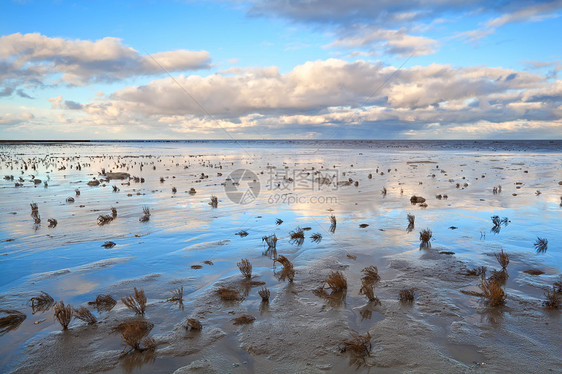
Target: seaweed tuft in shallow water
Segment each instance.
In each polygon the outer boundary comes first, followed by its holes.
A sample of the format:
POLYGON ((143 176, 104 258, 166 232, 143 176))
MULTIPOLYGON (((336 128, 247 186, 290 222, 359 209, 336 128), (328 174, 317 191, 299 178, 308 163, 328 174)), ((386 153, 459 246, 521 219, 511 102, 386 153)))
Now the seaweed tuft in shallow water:
POLYGON ((144 315, 146 306, 147 299, 145 295, 144 290, 138 290, 134 286, 134 294, 120 299, 126 306, 137 314, 144 315))
POLYGON ((88 302, 89 305, 94 305, 98 312, 101 311, 110 311, 116 305, 117 301, 110 295, 107 295, 101 294, 96 297, 95 301, 88 302))
POLYGON ((344 275, 339 271, 332 271, 328 277, 325 281, 325 283, 332 291, 333 292, 341 292, 345 290, 347 290, 347 281, 344 275))
POLYGON ((187 318, 185 322, 184 321, 184 326, 186 330, 193 330, 198 331, 202 330, 202 326, 201 322, 197 319, 193 318, 187 318))
POLYGON ((273 261, 275 262, 279 262, 283 266, 282 270, 278 273, 279 280, 283 281, 287 278, 289 282, 293 282, 294 278, 295 272, 293 265, 285 256, 281 255, 280 255, 273 261))
POLYGON ((220 288, 216 290, 217 295, 224 301, 233 301, 240 300, 243 298, 242 297, 238 291, 234 289, 227 287, 220 287, 220 288))
POLYGON ((363 335, 362 335, 355 331, 351 331, 351 338, 346 340, 341 341, 340 346, 341 344, 340 351, 343 352, 349 352, 355 356, 364 357, 369 356, 372 349, 371 336, 369 332, 363 335))
POLYGON ((505 302, 507 296, 502 288, 499 280, 492 278, 486 279, 482 276, 481 283, 479 286, 488 305, 493 307, 503 305, 505 302))
POLYGON ((411 289, 402 289, 399 293, 399 300, 404 303, 411 303, 414 301, 415 297, 415 292, 413 288, 409 288, 411 289))
POLYGON ((183 286, 180 286, 180 287, 171 291, 172 292, 172 296, 171 297, 167 299, 167 301, 172 302, 177 302, 182 303, 183 301, 183 286))
POLYGON ((420 246, 423 247, 430 247, 431 245, 430 241, 432 237, 432 231, 429 229, 425 229, 420 232, 420 246))
POLYGON ((63 301, 54 304, 54 315, 63 328, 63 331, 67 329, 69 324, 71 321, 73 314, 73 310, 71 306, 72 305, 65 305, 63 301))
POLYGON ((233 319, 233 324, 236 325, 243 325, 252 323, 255 321, 255 317, 251 315, 245 314, 233 319))
POLYGON ((141 320, 134 320, 121 323, 115 328, 120 331, 123 342, 130 348, 130 350, 142 352, 143 351, 155 349, 156 344, 152 338, 148 338, 147 336, 152 329, 154 325, 149 322, 141 320))
POLYGON ((546 308, 553 309, 557 309, 561 306, 559 294, 560 293, 560 289, 557 290, 556 286, 553 285, 552 289, 549 289, 544 292, 546 299, 543 303, 543 304, 546 308))
POLYGON ((502 270, 506 270, 507 267, 510 261, 509 259, 509 255, 503 251, 503 249, 499 252, 494 254, 498 262, 502 268, 502 270))
POLYGON ((17 328, 26 318, 25 314, 15 310, 0 310, 0 315, 4 315, 0 317, 0 336, 1 336, 8 332, 17 328))
POLYGON ((30 301, 33 314, 46 311, 51 308, 51 307, 54 303, 54 299, 48 294, 45 292, 41 291, 41 293, 37 296, 31 298, 30 301))
POLYGON ((241 261, 237 263, 237 265, 239 269, 243 276, 247 279, 251 279, 252 273, 252 266, 248 259, 241 259, 241 261))
POLYGON ((537 239, 534 244, 535 249, 537 253, 545 253, 547 250, 548 244, 548 240, 545 238, 543 238, 537 237, 537 239))
POLYGON ((258 291, 259 296, 262 298, 262 303, 269 303, 270 293, 269 289, 265 288, 267 287, 262 287, 262 289, 258 291))
POLYGON ((96 317, 85 307, 83 306, 81 307, 73 310, 74 317, 83 321, 89 324, 95 324, 97 321, 96 317))

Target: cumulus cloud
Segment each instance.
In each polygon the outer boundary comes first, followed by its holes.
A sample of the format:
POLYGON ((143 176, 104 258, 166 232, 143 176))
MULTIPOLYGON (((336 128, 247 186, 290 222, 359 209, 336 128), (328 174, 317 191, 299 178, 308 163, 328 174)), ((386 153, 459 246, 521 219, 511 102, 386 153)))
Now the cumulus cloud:
POLYGON ((80 40, 69 40, 61 38, 53 38, 37 33, 26 34, 16 33, 0 37, 0 84, 14 88, 23 84, 34 86, 44 85, 46 80, 60 74, 62 83, 73 85, 82 85, 93 82, 109 82, 124 79, 132 76, 161 74, 166 71, 175 72, 209 68, 210 60, 209 52, 203 51, 195 51, 181 50, 162 52, 144 56, 134 49, 123 44, 121 40, 117 38, 107 37, 96 41, 80 40))
POLYGON ((69 113, 81 113, 80 123, 101 126, 131 126, 135 128, 151 128, 158 133, 165 130, 169 133, 207 135, 211 137, 224 137, 224 129, 243 137, 251 137, 257 132, 271 136, 284 136, 311 132, 336 136, 399 137, 407 134, 435 134, 438 128, 447 129, 449 134, 467 135, 460 128, 474 129, 480 123, 494 123, 495 128, 500 129, 502 123, 515 129, 541 128, 539 122, 549 131, 560 130, 560 118, 562 114, 562 83, 549 81, 542 76, 528 72, 502 68, 478 67, 458 68, 446 65, 415 66, 404 70, 363 61, 350 62, 334 59, 306 62, 283 74, 275 67, 256 69, 231 69, 205 77, 193 75, 155 80, 144 86, 130 86, 89 103, 74 105, 60 97, 52 99, 53 106, 69 113))

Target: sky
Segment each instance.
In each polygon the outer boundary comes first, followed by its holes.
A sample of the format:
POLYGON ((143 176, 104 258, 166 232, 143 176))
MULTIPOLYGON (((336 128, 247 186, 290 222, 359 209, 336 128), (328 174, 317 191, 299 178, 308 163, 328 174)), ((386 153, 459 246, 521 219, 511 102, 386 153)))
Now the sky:
POLYGON ((0 5, 0 140, 93 139, 372 139, 562 139, 562 0, 543 1, 423 0, 173 0, 129 1, 1 0, 0 5))

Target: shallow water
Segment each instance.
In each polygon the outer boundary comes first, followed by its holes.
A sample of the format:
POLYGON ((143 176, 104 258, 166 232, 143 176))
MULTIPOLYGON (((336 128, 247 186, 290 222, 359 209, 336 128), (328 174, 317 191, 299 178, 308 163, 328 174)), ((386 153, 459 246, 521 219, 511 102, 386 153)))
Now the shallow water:
MULTIPOLYGON (((169 372, 194 362, 208 371, 259 372, 266 370, 315 372, 356 370, 349 354, 340 354, 338 345, 352 330, 373 335, 373 353, 360 364, 359 371, 435 371, 463 372, 483 365, 492 370, 543 372, 561 367, 562 361, 556 354, 561 349, 559 312, 542 308, 543 291, 561 278, 562 159, 561 142, 425 142, 245 141, 241 142, 126 142, 0 145, 1 175, 14 176, 14 180, 0 180, 0 309, 17 309, 28 316, 19 327, 0 336, 0 367, 6 372, 62 371, 169 372), (110 294, 117 299, 131 293, 134 286, 145 289, 149 302, 145 318, 156 324, 151 333, 159 345, 153 355, 119 357, 123 348, 119 335, 110 328, 134 315, 120 301, 111 312, 94 313, 101 322, 93 327, 75 319, 64 333, 50 312, 32 314, 28 299, 43 291, 74 306, 85 305, 99 294, 110 294), (461 275, 465 269, 482 265, 499 270, 494 254, 502 249, 509 254, 506 306, 490 311, 477 298, 460 293, 460 289, 478 291, 478 278, 461 275), (245 168, 259 177, 259 195, 248 204, 239 204, 227 179, 231 172, 245 168), (296 265, 295 283, 279 282, 273 272, 279 269, 265 252, 261 237, 275 233, 279 239, 276 253, 285 255, 296 265), (332 270, 342 270, 349 284, 344 303, 333 304, 312 293, 332 270), (273 295, 268 309, 260 305, 257 287, 246 287, 235 263, 243 257, 251 261, 255 278, 265 282, 273 295), (359 292, 362 267, 376 265, 382 278, 375 291, 382 305, 370 306, 359 292), (218 284, 230 284, 249 293, 241 303, 223 303, 212 292, 218 284), (92 188, 87 182, 100 176, 102 168, 144 178, 144 183, 117 179, 92 188), (186 334, 179 324, 188 316, 197 316, 205 326, 200 335, 186 334), (416 300, 410 307, 398 303, 398 290, 408 287, 416 289, 416 300), (311 227, 302 246, 290 242, 289 233, 299 227, 311 227), (235 327, 230 320, 243 312, 257 316, 253 325, 235 327), (165 301, 179 285, 184 287, 184 309, 165 301), (431 248, 419 249, 419 230, 429 227, 433 233, 431 248), (117 217, 107 225, 97 225, 99 214, 111 214, 111 207, 117 208, 117 217), (547 252, 537 253, 533 245, 538 236, 549 239, 547 252), (492 216, 509 217, 509 223, 492 232, 492 216), (37 203, 42 224, 34 225, 29 203, 37 203), (413 194, 427 198, 427 208, 409 203, 413 194), (415 214, 415 229, 408 233, 406 213, 415 214), (144 206, 152 210, 149 222, 139 222, 144 206), (316 177, 335 177, 331 185, 319 185, 316 177), (537 277, 522 272, 533 267, 546 273, 537 277), (335 233, 330 232, 330 215, 338 217, 335 233), (529 351, 516 350, 514 345, 533 343, 529 351), (322 240, 315 244, 309 237, 314 233, 322 234, 322 240), (58 226, 49 229, 47 218, 57 218, 58 226), (211 195, 218 196, 218 208, 209 205, 211 195), (108 250, 100 245, 110 240, 117 244, 108 250), (493 194, 492 187, 502 185, 501 193, 493 194), (234 234, 247 229, 246 238, 234 234), (22 187, 13 186, 21 176, 22 187), (337 185, 352 178, 351 185, 337 185), (33 177, 43 180, 34 185, 33 177)), ((238 191, 247 191, 246 181, 241 179, 238 191)))

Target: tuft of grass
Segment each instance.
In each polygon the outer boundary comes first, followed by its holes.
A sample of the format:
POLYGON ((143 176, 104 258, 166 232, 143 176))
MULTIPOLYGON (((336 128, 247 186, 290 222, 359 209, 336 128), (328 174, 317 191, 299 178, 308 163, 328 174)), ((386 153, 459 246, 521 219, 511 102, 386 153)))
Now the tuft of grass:
POLYGON ((227 287, 222 287, 218 289, 217 288, 216 292, 219 297, 224 301, 233 301, 239 300, 243 299, 239 292, 231 288, 227 287))
POLYGON ((32 311, 33 313, 34 314, 38 312, 43 312, 49 310, 54 303, 54 299, 48 294, 45 292, 41 291, 40 295, 33 297, 30 299, 32 311))
POLYGON ((133 321, 129 321, 119 324, 116 329, 120 330, 123 341, 131 350, 141 352, 148 350, 153 350, 155 347, 155 343, 153 339, 147 337, 154 325, 152 323, 142 320, 135 320, 133 321))
POLYGON ((237 235, 241 237, 245 237, 248 236, 248 232, 245 230, 241 230, 238 232, 234 234, 237 235))
POLYGON ((185 329, 194 331, 192 330, 198 331, 202 330, 202 326, 201 322, 197 319, 193 318, 187 318, 184 324, 185 329))
POLYGON ((481 266, 471 269, 467 269, 465 275, 470 276, 485 276, 487 269, 485 266, 481 266))
POLYGON ((337 220, 335 216, 333 214, 330 218, 331 225, 330 226, 330 232, 333 233, 336 231, 337 224, 337 220))
POLYGON ((333 292, 341 292, 345 290, 347 290, 347 281, 344 275, 339 271, 332 271, 328 277, 325 281, 325 283, 332 291, 333 292))
POLYGON ((364 274, 363 275, 362 280, 373 284, 379 281, 380 281, 380 275, 378 274, 378 270, 376 266, 370 266, 366 267, 360 272, 364 274))
POLYGON ((275 234, 271 234, 273 235, 265 236, 262 238, 262 242, 264 242, 268 245, 268 249, 275 250, 276 248, 276 244, 278 240, 278 239, 275 234))
POLYGON ((97 224, 101 226, 110 223, 112 220, 113 222, 114 217, 110 215, 99 215, 97 219, 97 224))
POLYGON ((120 299, 128 308, 132 310, 137 314, 144 315, 146 306, 147 299, 145 295, 144 290, 138 290, 134 286, 134 294, 120 299))
POLYGON ((351 331, 351 338, 347 340, 343 340, 340 344, 341 344, 340 352, 349 352, 356 356, 360 357, 364 357, 369 356, 372 348, 371 340, 371 336, 368 331, 364 336, 355 331, 351 331))
POLYGON ((498 262, 502 268, 502 270, 506 270, 507 267, 510 261, 509 259, 509 255, 503 251, 503 248, 500 253, 495 253, 495 256, 498 262))
POLYGON ((270 293, 270 291, 265 287, 262 288, 262 289, 258 291, 259 296, 262 298, 262 303, 269 303, 270 293))
POLYGON ((430 247, 431 245, 430 241, 432 237, 432 231, 429 229, 425 229, 420 232, 420 240, 421 242, 420 246, 423 247, 430 247))
POLYGON ((360 295, 365 295, 368 299, 370 302, 374 302, 378 304, 380 304, 380 300, 374 295, 374 283, 368 281, 364 279, 363 278, 361 288, 359 292, 360 295))
POLYGON ((89 324, 95 324, 97 321, 96 317, 85 307, 83 306, 81 307, 73 310, 73 314, 75 318, 79 319, 89 324))
POLYGON ((236 325, 243 325, 252 323, 255 321, 255 317, 251 315, 245 314, 233 319, 233 324, 236 325))
POLYGON ((247 279, 251 279, 252 273, 252 266, 248 259, 241 259, 241 261, 237 263, 237 265, 239 269, 243 276, 247 279))
POLYGON ((543 302, 544 306, 550 309, 556 309, 560 308, 561 303, 559 297, 560 289, 553 285, 552 289, 550 289, 546 290, 544 294, 547 300, 543 302))
POLYGON ((218 200, 217 196, 213 196, 215 195, 211 196, 210 200, 209 205, 211 205, 212 208, 217 208, 218 206, 218 200))
POLYGON ((63 328, 63 331, 67 329, 69 324, 71 321, 73 314, 73 310, 71 305, 65 305, 63 301, 54 304, 54 315, 63 328))
POLYGON ((89 302, 87 303, 90 305, 94 305, 95 307, 98 311, 110 311, 116 304, 117 302, 111 295, 107 295, 101 294, 96 297, 95 301, 89 302))
POLYGON ((496 279, 492 278, 486 279, 482 276, 481 283, 479 286, 486 300, 487 304, 493 307, 503 305, 507 296, 501 286, 500 282, 496 279))
POLYGON ((58 222, 56 219, 52 218, 47 220, 49 224, 48 226, 49 228, 53 228, 57 226, 58 222))
POLYGON ((182 303, 183 301, 183 286, 171 291, 172 295, 171 297, 167 299, 167 301, 172 302, 177 302, 182 303))
POLYGON ((498 281, 501 285, 505 284, 505 283, 509 277, 509 276, 506 270, 504 269, 503 269, 499 271, 493 270, 491 272, 491 276, 488 278, 498 281))
POLYGON ((26 318, 26 315, 18 311, 14 310, 0 310, 0 314, 4 314, 6 315, 0 318, 0 336, 1 336, 10 331, 17 328, 26 318))
POLYGON ((296 244, 299 246, 303 244, 305 238, 303 229, 299 227, 298 226, 295 230, 290 232, 290 241, 292 244, 296 244))
POLYGON ((35 202, 31 203, 30 204, 31 210, 31 214, 34 215, 34 214, 38 214, 38 207, 37 203, 33 203, 35 202))
POLYGON ((293 282, 294 278, 295 272, 293 265, 285 256, 281 255, 279 255, 274 261, 274 262, 278 262, 282 264, 283 268, 279 274, 278 273, 279 280, 283 281, 287 278, 289 282, 293 282))
POLYGON ((320 243, 322 239, 322 235, 319 233, 315 233, 310 237, 314 243, 320 243))
POLYGON ((143 206, 143 217, 142 215, 139 219, 140 222, 147 222, 151 219, 150 218, 151 213, 149 207, 145 206, 144 208, 143 206))
POLYGON ((409 289, 402 289, 399 293, 399 300, 404 303, 411 303, 414 301, 415 297, 415 292, 413 288, 409 289))
POLYGON ((544 253, 547 251, 548 241, 546 238, 543 238, 537 237, 537 239, 535 243, 534 244, 535 249, 537 253, 544 253))

